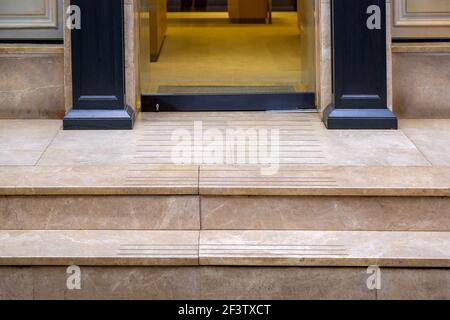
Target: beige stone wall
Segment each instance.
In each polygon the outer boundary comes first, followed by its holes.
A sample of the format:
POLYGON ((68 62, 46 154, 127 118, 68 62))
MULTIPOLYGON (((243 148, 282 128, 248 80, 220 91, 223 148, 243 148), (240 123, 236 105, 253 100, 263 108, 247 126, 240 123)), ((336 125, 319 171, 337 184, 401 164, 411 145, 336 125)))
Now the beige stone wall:
POLYGON ((63 300, 92 299, 102 299, 172 300, 201 299, 260 300, 293 300, 312 299, 377 300, 450 299, 450 270, 433 268, 383 268, 381 290, 368 290, 366 284, 368 276, 367 268, 331 267, 251 267, 194 267, 190 266, 178 267, 171 266, 163 267, 95 267, 83 266, 81 290, 66 290, 65 285, 67 267, 48 266, 16 267, 0 267, 0 299, 13 300, 34 300, 59 299, 63 300), (255 290, 246 290, 242 288, 255 288, 255 290))
POLYGON ((393 69, 394 111, 401 118, 418 119, 418 118, 441 119, 450 119, 450 43, 417 43, 415 44, 395 44, 393 47, 393 69))
POLYGON ((64 107, 64 49, 62 45, 6 45, 4 44, 0 46, 0 119, 13 119, 17 118, 28 119, 59 119, 63 117, 65 112, 64 107))
POLYGON ((387 99, 388 107, 392 112, 393 108, 393 84, 392 75, 393 77, 392 68, 392 16, 391 18, 392 12, 392 0, 386 0, 386 20, 387 26, 386 24, 387 36, 387 53, 386 51, 387 59, 387 99))
POLYGON ((392 78, 391 92, 393 109, 399 118, 419 119, 421 118, 442 119, 450 118, 450 71, 450 42, 438 43, 431 43, 423 42, 422 38, 448 37, 450 33, 449 4, 444 1, 418 0, 411 1, 407 0, 389 0, 391 7, 388 11, 391 16, 388 21, 392 23, 392 38, 417 38, 417 43, 395 43, 391 45, 389 57, 391 58, 392 78), (406 3, 410 6, 405 7, 406 3))
MULTIPOLYGON (((71 90, 71 86, 65 80, 66 77, 64 67, 69 65, 65 61, 65 50, 63 45, 52 45, 2 44, 0 47, 0 118, 5 119, 23 118, 24 119, 61 119, 65 113, 65 103, 69 89, 71 90)), ((70 58, 70 50, 68 53, 70 58)))
MULTIPOLYGON (((64 72, 65 94, 65 108, 66 112, 70 111, 72 107, 72 77, 71 54, 71 33, 69 29, 64 26, 64 72)), ((70 4, 70 0, 64 0, 64 6, 65 10, 70 4)))
POLYGON ((126 90, 126 103, 137 111, 140 107, 140 85, 139 62, 139 45, 140 41, 139 30, 139 7, 140 3, 139 0, 125 0, 124 17, 125 15, 125 56, 126 90))
POLYGON ((332 102, 332 64, 331 31, 331 9, 330 0, 316 0, 316 83, 317 90, 316 95, 316 104, 320 113, 322 113, 332 102))

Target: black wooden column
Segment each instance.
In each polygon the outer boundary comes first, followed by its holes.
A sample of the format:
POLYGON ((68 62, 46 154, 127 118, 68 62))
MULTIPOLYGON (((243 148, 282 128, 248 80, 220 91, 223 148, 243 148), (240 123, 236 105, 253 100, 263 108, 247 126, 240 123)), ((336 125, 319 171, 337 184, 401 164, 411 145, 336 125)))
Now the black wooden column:
POLYGON ((394 114, 387 107, 387 79, 386 30, 386 0, 333 0, 332 5, 332 12, 333 66, 333 77, 334 99, 333 105, 329 106, 325 112, 324 121, 328 129, 397 129, 397 120, 394 114))
POLYGON ((72 70, 73 92, 73 110, 67 114, 64 120, 64 129, 132 129, 134 120, 134 113, 132 108, 126 106, 125 101, 124 28, 124 7, 123 0, 72 0, 70 5, 77 5, 81 10, 81 29, 72 29, 72 70))

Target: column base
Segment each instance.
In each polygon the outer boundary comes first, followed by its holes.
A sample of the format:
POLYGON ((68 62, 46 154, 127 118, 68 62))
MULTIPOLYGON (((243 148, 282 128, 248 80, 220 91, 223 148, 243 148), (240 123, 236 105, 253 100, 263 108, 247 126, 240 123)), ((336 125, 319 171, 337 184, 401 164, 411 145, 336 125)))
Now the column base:
POLYGON ((323 121, 328 129, 377 129, 394 130, 398 129, 398 120, 394 113, 387 108, 385 109, 338 109, 334 106, 330 106, 325 110, 323 121))
POLYGON ((118 109, 110 110, 103 110, 99 109, 95 110, 87 110, 75 109, 69 112, 65 117, 63 121, 63 129, 66 130, 129 130, 133 129, 135 117, 135 112, 131 107, 127 106, 122 110, 118 109))

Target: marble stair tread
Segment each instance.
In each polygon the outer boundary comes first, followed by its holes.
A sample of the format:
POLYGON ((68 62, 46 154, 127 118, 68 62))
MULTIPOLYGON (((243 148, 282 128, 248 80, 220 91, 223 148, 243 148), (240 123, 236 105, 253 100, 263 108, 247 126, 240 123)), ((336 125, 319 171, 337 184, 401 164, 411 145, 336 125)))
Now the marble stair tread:
POLYGON ((123 195, 198 195, 198 166, 150 165, 139 166, 97 165, 81 165, 79 166, 20 166, 12 167, 0 166, 0 195, 123 195))
POLYGON ((98 231, 13 231, 0 231, 0 266, 66 266, 70 265, 91 266, 234 266, 365 267, 372 265, 383 267, 426 268, 450 268, 450 232, 407 232, 291 231, 98 231))
POLYGON ((372 265, 383 267, 404 267, 445 268, 450 267, 450 233, 446 232, 368 232, 364 231, 356 232, 342 231, 338 232, 328 231, 202 231, 200 235, 200 265, 235 266, 316 266, 339 267, 366 267, 372 265))
POLYGON ((274 174, 269 176, 261 175, 261 167, 250 165, 221 166, 173 165, 161 165, 115 166, 103 165, 56 166, 0 166, 0 195, 31 195, 35 196, 56 195, 176 195, 267 196, 433 196, 446 197, 450 196, 450 166, 397 167, 391 166, 283 166, 274 174))
POLYGON ((281 166, 277 172, 267 176, 263 175, 261 169, 265 166, 201 166, 199 189, 201 195, 240 196, 445 196, 450 196, 450 166, 419 166, 415 167, 407 166, 281 166))
POLYGON ((0 46, 0 54, 35 54, 39 53, 54 54, 64 54, 64 44, 54 44, 56 45, 48 44, 45 45, 41 44, 10 44, 2 43, 0 46))
POLYGON ((192 231, 67 231, 40 231, 0 231, 0 265, 11 265, 15 266, 32 265, 66 266, 73 265, 106 266, 110 265, 115 266, 185 266, 198 265, 198 231, 192 231))
POLYGON ((397 53, 446 53, 450 52, 450 42, 446 41, 447 42, 427 42, 405 43, 394 43, 392 46, 392 52, 397 53))

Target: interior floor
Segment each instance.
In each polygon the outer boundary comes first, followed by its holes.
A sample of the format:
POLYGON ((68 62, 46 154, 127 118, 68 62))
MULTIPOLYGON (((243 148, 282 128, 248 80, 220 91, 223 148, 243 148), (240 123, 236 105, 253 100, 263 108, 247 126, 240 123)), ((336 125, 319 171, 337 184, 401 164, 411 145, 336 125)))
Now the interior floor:
POLYGON ((297 12, 273 12, 273 24, 236 24, 230 23, 227 12, 184 12, 182 13, 168 13, 168 27, 165 40, 157 62, 143 63, 141 85, 143 94, 166 93, 213 93, 268 92, 284 93, 297 92, 312 92, 311 83, 311 72, 307 72, 309 62, 301 60, 302 45, 297 12))

